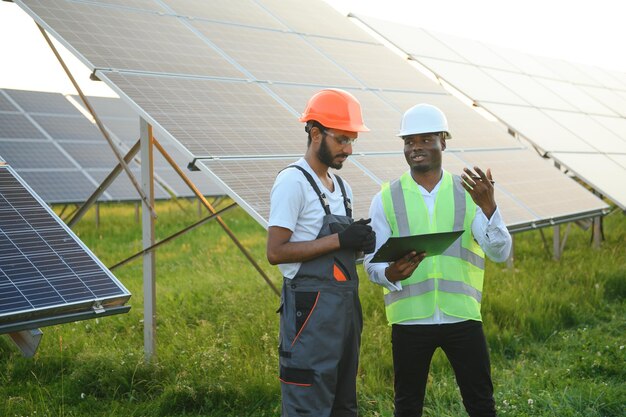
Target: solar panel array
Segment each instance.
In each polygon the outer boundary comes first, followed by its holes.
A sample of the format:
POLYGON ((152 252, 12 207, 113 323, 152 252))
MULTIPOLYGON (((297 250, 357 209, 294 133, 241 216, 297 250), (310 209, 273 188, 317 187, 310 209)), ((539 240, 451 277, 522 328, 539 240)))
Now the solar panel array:
POLYGON ((130 308, 124 306, 131 294, 82 243, 71 231, 7 164, 0 166, 0 333, 8 333, 92 317, 126 312, 130 308))
POLYGON ((417 102, 428 102, 440 106, 449 116, 454 139, 449 142, 445 167, 456 173, 466 164, 491 163, 493 154, 512 160, 523 160, 541 167, 542 177, 520 175, 519 164, 499 164, 494 173, 497 180, 497 197, 510 230, 521 230, 544 223, 565 221, 580 216, 598 215, 607 205, 555 169, 507 133, 504 126, 489 122, 470 108, 462 105, 448 93, 324 2, 311 0, 286 0, 206 1, 174 0, 113 2, 109 1, 15 0, 20 6, 71 50, 137 112, 154 127, 156 138, 170 138, 184 151, 192 154, 196 164, 263 225, 267 224, 269 192, 277 172, 306 151, 306 136, 297 118, 311 94, 325 87, 343 88, 353 93, 362 103, 365 121, 372 131, 361 135, 353 149, 355 154, 339 173, 351 184, 355 194, 355 216, 366 216, 371 198, 379 189, 380 183, 399 175, 406 165, 402 155, 402 143, 395 137, 402 113, 417 102), (547 207, 553 196, 545 183, 568 191, 568 206, 547 207))
MULTIPOLYGON (((47 203, 77 203, 85 201, 118 162, 102 134, 93 123, 61 94, 20 90, 0 89, 0 154, 28 183, 47 203)), ((124 154, 139 138, 139 122, 137 117, 121 100, 112 98, 88 97, 97 114, 103 113, 102 120, 124 154)), ((188 197, 193 195, 186 185, 172 175, 173 171, 161 157, 155 165, 157 181, 155 185, 155 199, 170 199, 170 192, 177 197, 188 197)), ((121 173, 98 201, 135 201, 139 199, 138 194, 125 173, 121 173)), ((190 173, 205 196, 224 194, 203 175, 190 173)), ((163 144, 181 166, 186 166, 186 158, 169 143, 163 144)), ((140 175, 139 165, 132 163, 131 170, 139 179, 140 175)))
POLYGON ((479 42, 366 17, 358 18, 417 61, 473 100, 532 143, 536 147, 617 204, 621 209, 626 210, 626 188, 622 185, 626 179, 626 167, 620 163, 626 156, 626 73, 610 70, 517 52, 479 42))

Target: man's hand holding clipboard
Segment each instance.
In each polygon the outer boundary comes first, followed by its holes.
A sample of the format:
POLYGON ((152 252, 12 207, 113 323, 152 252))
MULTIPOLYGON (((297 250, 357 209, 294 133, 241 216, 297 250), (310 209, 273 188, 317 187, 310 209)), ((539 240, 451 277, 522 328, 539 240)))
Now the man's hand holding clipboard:
POLYGON ((374 255, 371 262, 391 262, 390 266, 385 271, 385 275, 390 282, 393 282, 407 278, 411 275, 425 257, 430 256, 440 255, 462 235, 463 229, 458 231, 435 233, 409 236, 399 237, 390 237, 379 249, 374 255))

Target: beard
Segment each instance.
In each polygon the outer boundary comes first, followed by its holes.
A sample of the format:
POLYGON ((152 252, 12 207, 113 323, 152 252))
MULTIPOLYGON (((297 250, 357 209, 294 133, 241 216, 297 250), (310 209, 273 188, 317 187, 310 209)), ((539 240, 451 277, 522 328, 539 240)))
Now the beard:
POLYGON ((333 156, 328 146, 326 141, 326 137, 324 137, 320 145, 320 147, 317 153, 317 157, 321 162, 330 167, 338 170, 342 168, 344 162, 334 162, 335 157, 340 156, 349 156, 345 154, 342 154, 333 156))

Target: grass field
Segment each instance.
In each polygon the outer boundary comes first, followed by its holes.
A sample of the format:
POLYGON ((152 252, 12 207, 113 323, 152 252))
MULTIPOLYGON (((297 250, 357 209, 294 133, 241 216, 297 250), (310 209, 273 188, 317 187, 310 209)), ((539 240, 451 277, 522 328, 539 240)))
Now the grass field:
MULTIPOLYGON (((113 272, 133 294, 128 314, 43 328, 44 335, 36 357, 24 359, 8 337, 0 337, 0 416, 279 416, 280 390, 277 378, 277 297, 216 223, 212 221, 158 250, 157 257, 158 360, 146 365, 143 355, 143 313, 141 260, 131 262, 113 272)), ((516 260, 513 270, 502 264, 487 263, 483 308, 485 329, 490 347, 498 413, 507 416, 626 417, 626 217, 617 211, 604 218, 605 239, 600 250, 590 249, 590 233, 573 226, 561 261, 553 261, 537 230, 515 235, 516 260)), ((361 416, 392 416, 392 373, 390 328, 386 325, 380 288, 369 282, 360 268, 364 326, 358 387, 361 416)), ((141 248, 141 227, 134 219, 134 205, 101 205, 101 225, 96 229, 93 210, 74 229, 105 265, 113 265, 141 248)), ((432 364, 424 415, 435 417, 455 417, 465 415, 451 370, 444 355, 438 350, 432 364)), ((281 280, 278 270, 265 261, 265 230, 238 208, 225 214, 224 219, 278 287, 281 280)), ((162 238, 199 219, 194 203, 180 201, 185 210, 172 203, 158 203, 157 238, 162 238)))

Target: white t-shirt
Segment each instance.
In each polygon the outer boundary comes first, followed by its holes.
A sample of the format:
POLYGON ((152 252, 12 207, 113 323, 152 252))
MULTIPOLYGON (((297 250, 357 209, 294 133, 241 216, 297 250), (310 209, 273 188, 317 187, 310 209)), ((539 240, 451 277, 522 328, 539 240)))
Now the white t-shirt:
MULTIPOLYGON (((290 242, 311 241, 316 239, 322 226, 323 218, 326 214, 316 192, 311 186, 303 173, 296 168, 287 168, 279 173, 272 188, 270 198, 270 211, 268 227, 277 226, 293 231, 290 242)), ((330 192, 322 183, 318 177, 305 160, 301 158, 292 165, 298 165, 310 173, 320 189, 326 196, 332 214, 346 215, 343 196, 335 175, 329 172, 334 184, 334 191, 330 192)), ((300 267, 301 263, 278 264, 284 277, 293 278, 300 267)), ((346 181, 342 178, 348 199, 352 200, 352 190, 346 181)))

